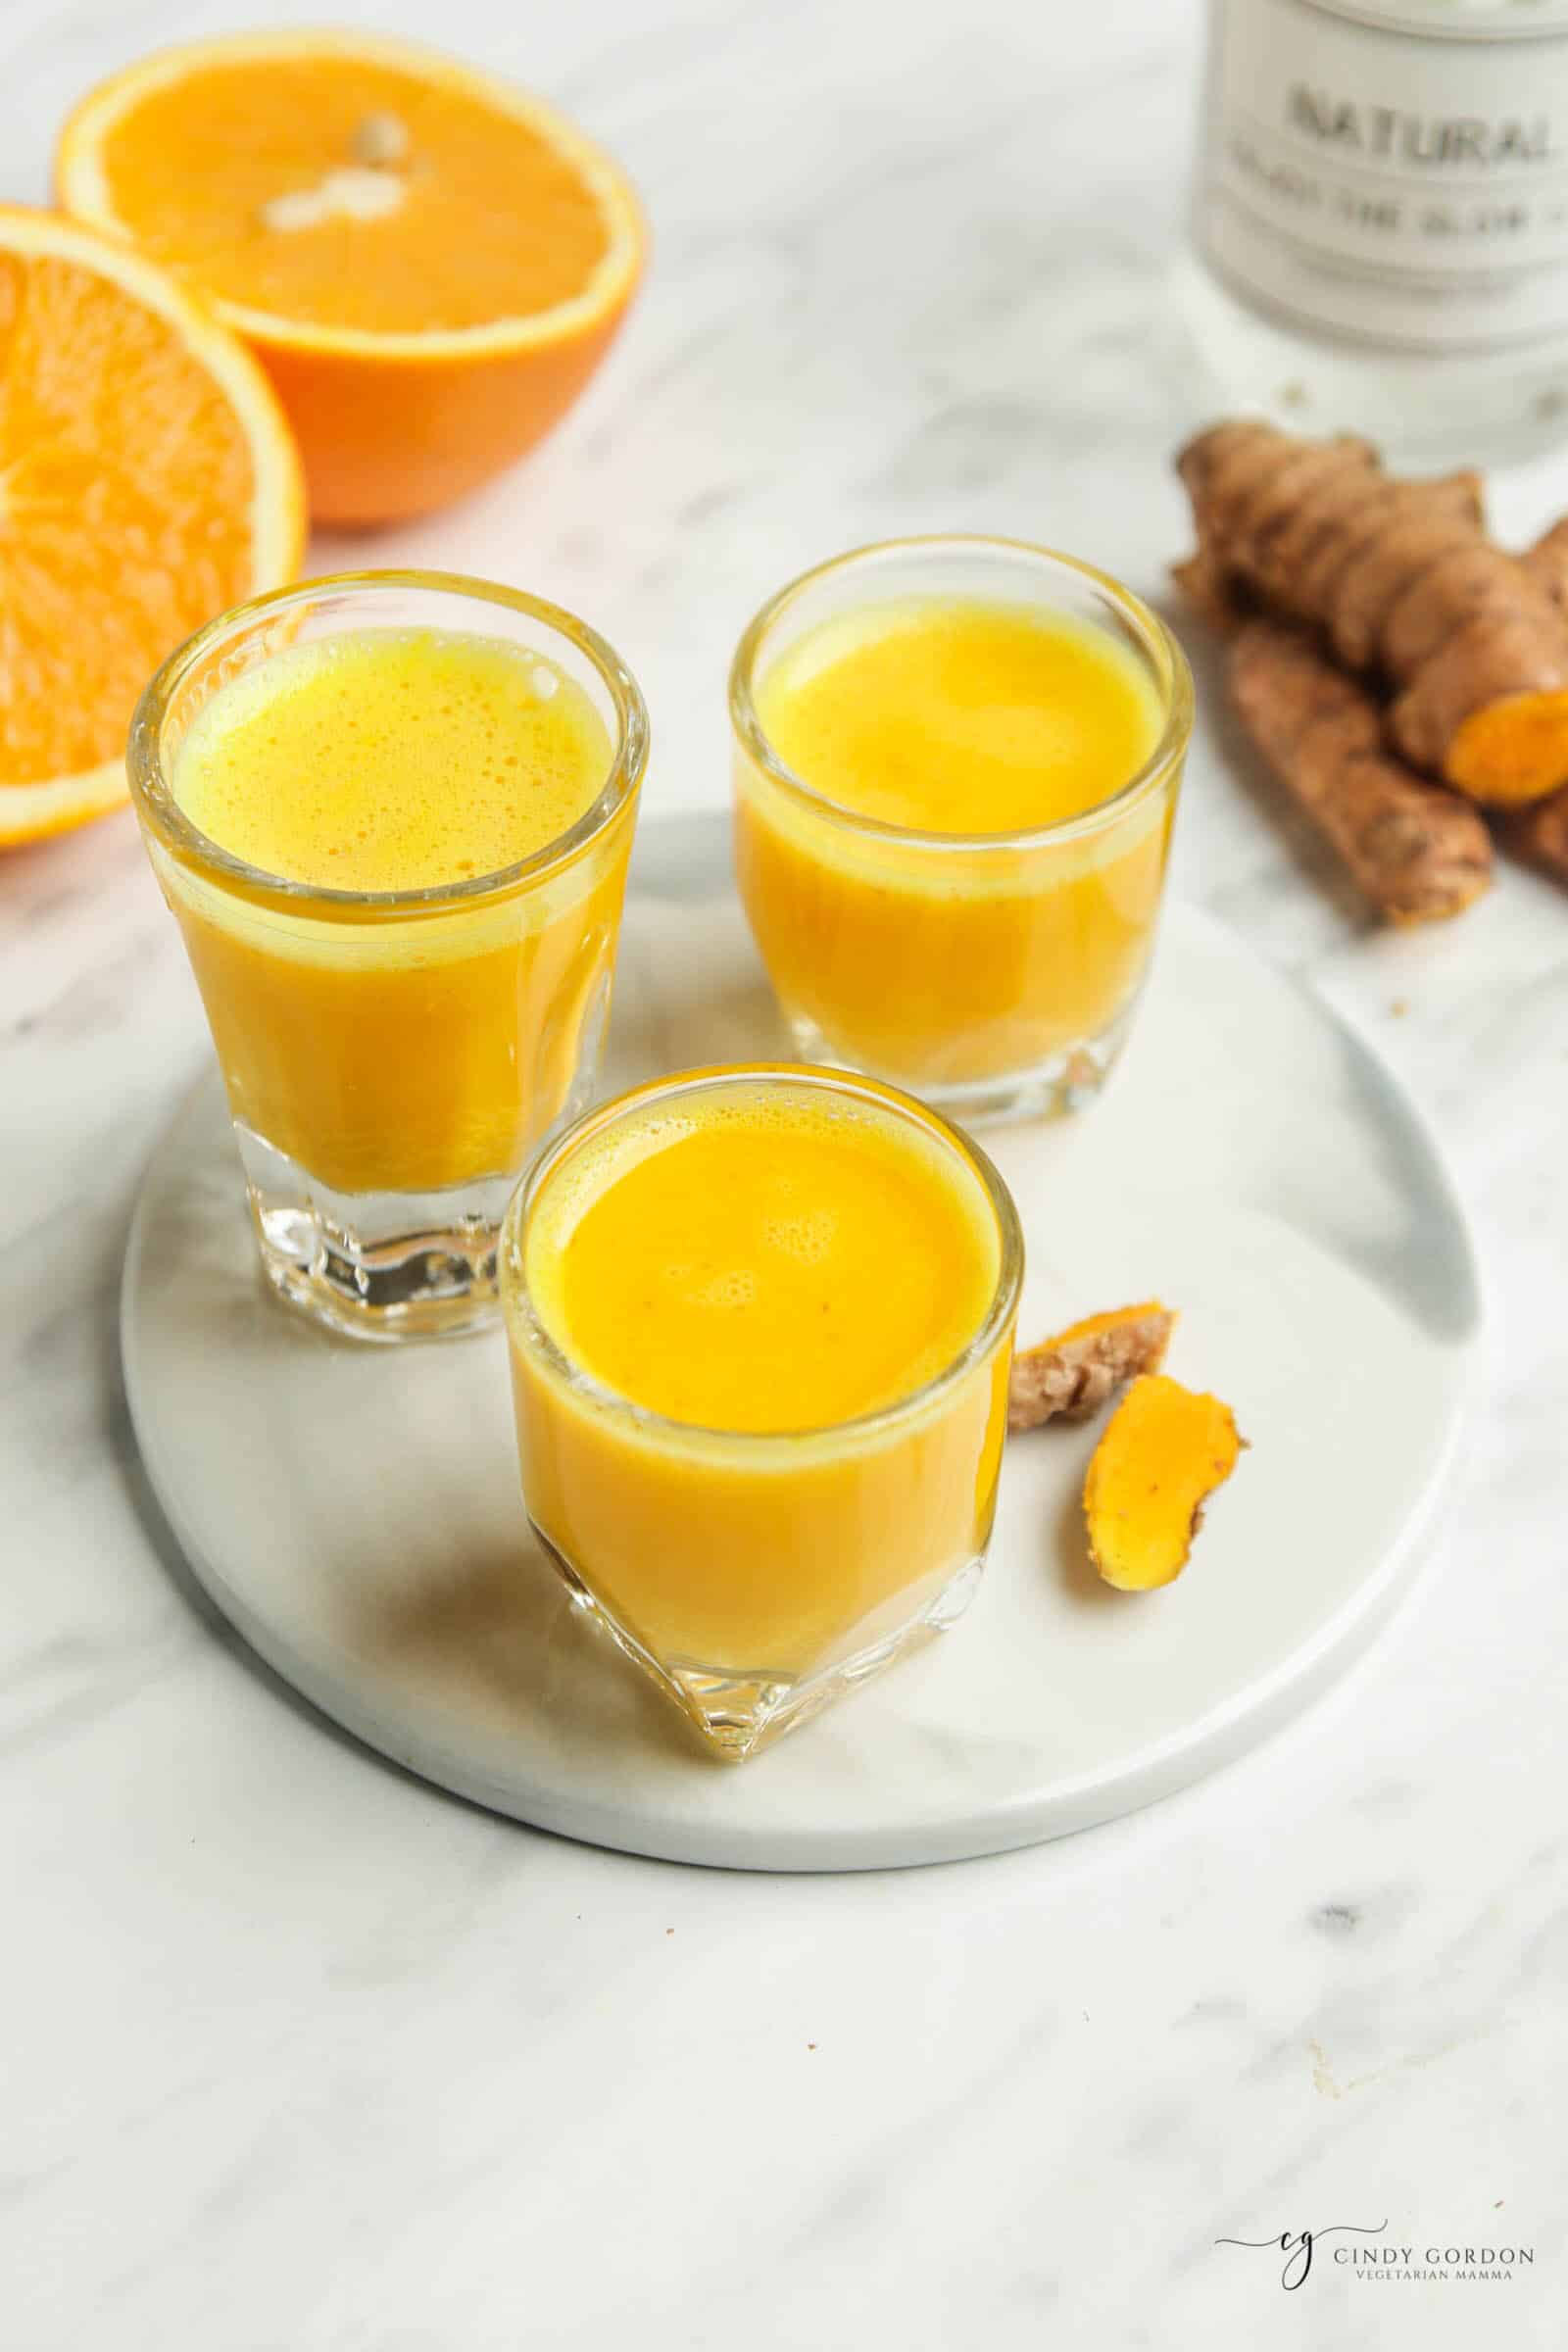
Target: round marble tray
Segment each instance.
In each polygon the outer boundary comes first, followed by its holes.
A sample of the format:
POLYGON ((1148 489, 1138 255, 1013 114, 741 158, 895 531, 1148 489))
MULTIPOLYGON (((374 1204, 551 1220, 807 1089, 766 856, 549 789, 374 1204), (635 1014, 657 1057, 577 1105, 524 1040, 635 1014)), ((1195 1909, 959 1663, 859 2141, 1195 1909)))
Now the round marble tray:
MULTIPOLYGON (((992 1558, 977 1601, 955 1632, 745 1767, 723 1767, 696 1750, 676 1714, 572 1608, 533 1544, 521 1512, 500 1335, 394 1351, 324 1337, 263 1295, 217 1075, 188 1101, 150 1164, 129 1240, 122 1312, 126 1393, 151 1485, 197 1578, 263 1658, 327 1714, 383 1753, 460 1794, 558 1833, 650 1855, 726 1866, 799 1870, 896 1866, 985 1853, 1083 1828, 1170 1792, 1260 1740, 1361 1652, 1408 1579, 1453 1446, 1480 1322, 1475 1265, 1461 1213, 1427 1134, 1387 1072, 1332 1016, 1202 917, 1170 908, 1153 985, 1125 1062, 1102 1102, 1080 1120, 986 1136, 1019 1201, 1029 1245, 1024 1338, 1103 1306, 1157 1293, 1183 1310, 1170 1369, 1231 1400, 1252 1447, 1213 1505, 1186 1574, 1161 1593, 1122 1596, 1100 1586, 1087 1563, 1077 1500, 1092 1431, 1045 1430, 1008 1446, 992 1558)), ((782 1053, 771 1004, 729 884, 727 833, 716 818, 650 823, 637 846, 606 1086, 675 1066, 782 1053)))

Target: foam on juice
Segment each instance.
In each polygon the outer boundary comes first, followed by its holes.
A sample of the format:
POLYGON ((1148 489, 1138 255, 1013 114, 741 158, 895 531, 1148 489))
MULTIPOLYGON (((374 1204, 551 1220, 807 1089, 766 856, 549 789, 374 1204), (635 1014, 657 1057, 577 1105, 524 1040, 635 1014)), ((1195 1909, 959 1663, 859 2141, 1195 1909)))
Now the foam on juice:
POLYGON ((208 838, 271 876, 335 889, 371 892, 425 889, 486 875, 529 858, 567 831, 593 803, 609 775, 612 750, 606 725, 583 688, 538 652, 478 635, 425 629, 367 629, 287 648, 223 685, 195 719, 178 750, 170 782, 178 807, 208 838))
POLYGON ((955 1168, 940 1144, 892 1110, 776 1085, 730 1084, 627 1117, 585 1145, 550 1179, 530 1227, 525 1277, 541 1316, 565 1353, 608 1389, 670 1419, 709 1428, 757 1431, 817 1428, 894 1403, 948 1367, 983 1323, 998 1272, 995 1222, 978 1177, 955 1168))

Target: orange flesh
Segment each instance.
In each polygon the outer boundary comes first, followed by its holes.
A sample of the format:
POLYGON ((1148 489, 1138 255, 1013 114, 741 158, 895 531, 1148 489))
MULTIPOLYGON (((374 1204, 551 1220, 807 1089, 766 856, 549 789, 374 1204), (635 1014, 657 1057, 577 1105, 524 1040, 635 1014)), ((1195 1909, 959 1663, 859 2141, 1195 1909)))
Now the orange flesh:
POLYGON ((252 583, 254 467, 244 426, 206 368, 188 352, 175 327, 116 285, 72 261, 0 252, 0 783, 28 783, 92 769, 122 753, 134 704, 157 662, 211 614, 248 593, 252 583))
POLYGON ((102 160, 114 212, 145 251, 224 300, 295 321, 387 332, 451 331, 537 314, 580 294, 609 248, 609 231, 597 200, 573 164, 521 120, 467 91, 369 59, 317 55, 200 66, 145 95, 104 133, 102 160), (278 196, 318 187, 328 173, 356 166, 355 133, 368 115, 395 116, 409 141, 394 173, 407 190, 396 211, 368 221, 335 218, 300 229, 269 229, 261 216, 278 196))
POLYGON ((1445 762, 1447 780, 1480 802, 1502 806, 1525 804, 1541 798, 1568 780, 1568 692, 1552 690, 1512 697, 1474 713, 1457 731, 1445 762))

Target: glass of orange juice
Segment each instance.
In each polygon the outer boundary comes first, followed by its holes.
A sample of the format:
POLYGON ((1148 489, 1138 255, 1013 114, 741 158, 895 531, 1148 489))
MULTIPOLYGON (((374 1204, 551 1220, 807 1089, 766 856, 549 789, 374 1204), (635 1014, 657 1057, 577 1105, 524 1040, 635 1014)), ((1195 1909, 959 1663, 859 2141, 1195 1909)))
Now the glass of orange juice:
POLYGON ((705 1069, 655 1082, 591 1111, 544 1152, 514 1200, 503 1236, 502 1269, 524 1495, 532 1524, 573 1593, 682 1708, 713 1753, 739 1759, 957 1617, 978 1581, 994 1513, 1023 1247, 1013 1202, 988 1159, 935 1112, 891 1089, 835 1071, 764 1064, 705 1069))
POLYGON ((224 1078, 265 1273, 281 1296, 338 1331, 383 1341, 459 1329, 496 1314, 499 1221, 521 1166, 546 1131, 590 1100, 608 1007, 629 849, 648 748, 647 716, 636 684, 608 644, 567 612, 508 588, 454 576, 381 571, 320 579, 261 598, 219 618, 174 654, 152 679, 133 721, 128 757, 132 791, 154 871, 183 933, 224 1078))
POLYGON ((1152 952, 1193 707, 1189 665, 1169 630, 1137 597, 1092 566, 1038 547, 990 537, 939 536, 874 545, 827 564, 788 585, 760 611, 741 640, 730 676, 738 882, 756 940, 802 1057, 874 1072, 970 1122, 1076 1107, 1097 1091, 1124 1043, 1152 952))

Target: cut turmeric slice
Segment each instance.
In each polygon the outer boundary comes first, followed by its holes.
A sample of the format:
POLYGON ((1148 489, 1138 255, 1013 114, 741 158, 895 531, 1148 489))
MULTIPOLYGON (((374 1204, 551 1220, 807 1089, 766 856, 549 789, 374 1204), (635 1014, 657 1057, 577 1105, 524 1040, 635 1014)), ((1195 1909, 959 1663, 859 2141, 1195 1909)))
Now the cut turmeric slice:
MULTIPOLYGON (((1443 766, 1449 781, 1479 802, 1496 808, 1527 805, 1552 793, 1568 775, 1568 689, 1519 695, 1478 708, 1452 730, 1443 766)), ((1396 705, 1393 722, 1399 729, 1402 706, 1396 705)))
POLYGON ((1115 1391, 1137 1375, 1157 1371, 1162 1364, 1177 1316, 1155 1299, 1084 1318, 1013 1359, 1009 1391, 1008 1429, 1014 1433, 1034 1428, 1055 1418, 1084 1419, 1099 1410, 1115 1391))
POLYGON ((1085 1482, 1084 1500, 1091 1555, 1098 1573, 1107 1584, 1124 1591, 1148 1591, 1173 1582, 1186 1564, 1207 1496, 1231 1475, 1243 1445, 1230 1408, 1212 1396, 1194 1393, 1163 1373, 1136 1379, 1120 1403, 1096 1447, 1085 1482))

